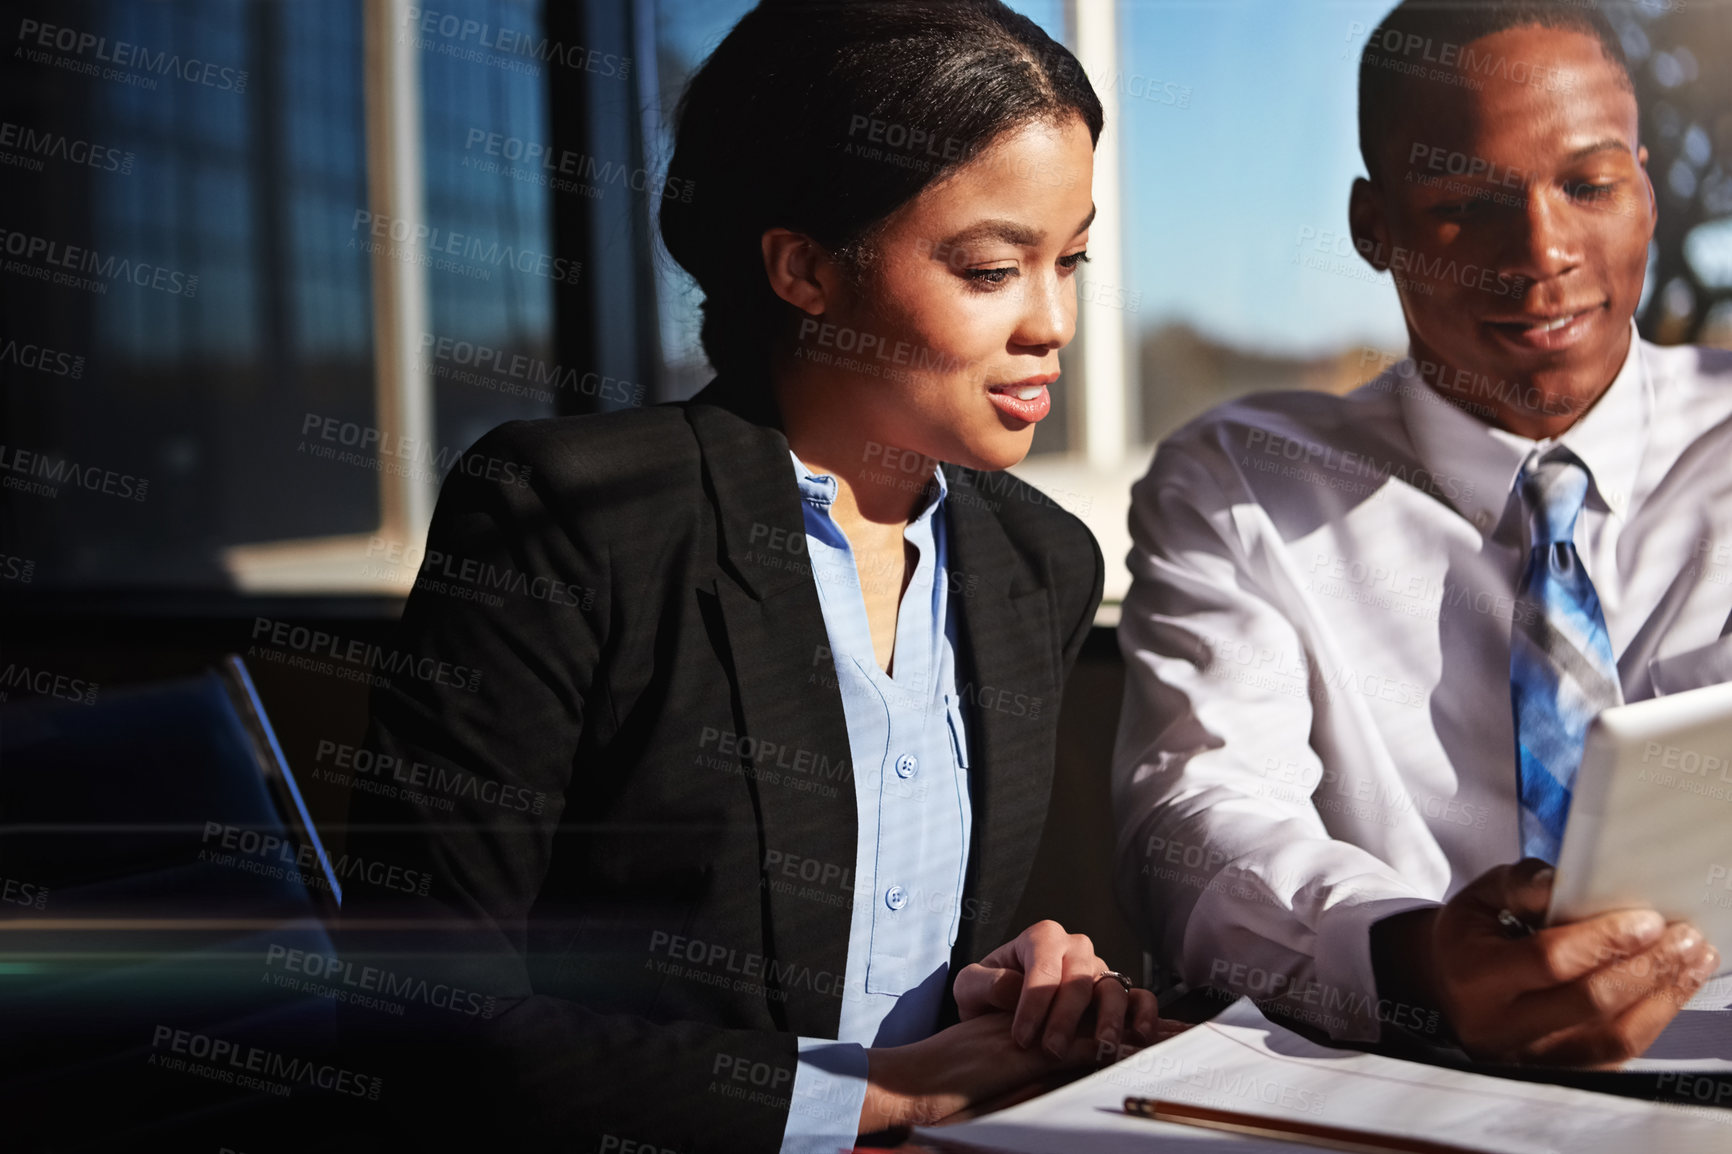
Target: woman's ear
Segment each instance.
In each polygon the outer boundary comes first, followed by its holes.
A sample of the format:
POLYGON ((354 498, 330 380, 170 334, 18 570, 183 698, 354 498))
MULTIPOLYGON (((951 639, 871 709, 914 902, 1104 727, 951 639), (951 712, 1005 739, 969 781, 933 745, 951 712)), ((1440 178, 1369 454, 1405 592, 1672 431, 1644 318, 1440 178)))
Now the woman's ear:
POLYGON ((822 246, 805 235, 782 228, 771 228, 761 236, 761 247, 765 270, 770 286, 777 296, 808 315, 820 316, 834 303, 832 298, 838 284, 832 262, 822 246))

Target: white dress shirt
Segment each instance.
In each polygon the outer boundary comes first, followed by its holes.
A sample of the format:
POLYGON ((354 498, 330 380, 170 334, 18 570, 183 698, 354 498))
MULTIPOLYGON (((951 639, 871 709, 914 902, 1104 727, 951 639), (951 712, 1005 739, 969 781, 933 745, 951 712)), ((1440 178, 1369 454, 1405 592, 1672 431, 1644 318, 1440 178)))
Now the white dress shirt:
MULTIPOLYGON (((1443 902, 1487 869, 1519 859, 1517 762, 1510 691, 1510 623, 1528 550, 1525 515, 1513 482, 1535 442, 1485 425, 1431 391, 1406 360, 1346 397, 1299 391, 1258 396, 1218 408, 1166 440, 1132 493, 1132 582, 1118 630, 1128 676, 1113 768, 1119 894, 1161 959, 1185 982, 1268 998, 1342 1039, 1374 1039, 1385 1021, 1426 1030, 1433 1025, 1377 1000, 1368 939, 1373 922, 1400 911, 1443 902)), ((1626 701, 1732 678, 1732 404, 1732 352, 1653 346, 1638 338, 1608 392, 1560 439, 1587 465, 1593 484, 1574 539, 1601 602, 1626 701)))

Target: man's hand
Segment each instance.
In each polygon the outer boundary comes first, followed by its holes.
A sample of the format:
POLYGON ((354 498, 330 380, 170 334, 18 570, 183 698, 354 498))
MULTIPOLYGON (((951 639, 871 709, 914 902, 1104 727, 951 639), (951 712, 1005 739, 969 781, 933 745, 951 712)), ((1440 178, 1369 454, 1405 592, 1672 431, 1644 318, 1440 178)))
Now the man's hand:
POLYGON ((1512 938, 1498 917, 1506 909, 1530 925, 1540 925, 1548 908, 1554 873, 1542 860, 1530 859, 1486 872, 1444 906, 1388 919, 1374 930, 1380 993, 1387 974, 1395 986, 1405 978, 1414 998, 1439 1007, 1467 1052, 1480 1061, 1609 1067, 1642 1053, 1719 966, 1719 953, 1688 923, 1667 923, 1654 909, 1629 909, 1512 938))
MULTIPOLYGON (((933 1124, 960 1110, 1004 1096, 1035 1082, 1070 1071, 1082 1071, 1101 1064, 1102 1050, 1088 1034, 1072 1031, 1057 1056, 1045 1050, 1021 1047, 1012 1040, 1012 1016, 1002 1011, 976 1015, 921 1041, 904 1046, 869 1049, 868 1087, 858 1132, 863 1135, 933 1124)), ((1121 1056, 1116 1048, 1108 1057, 1121 1056)))
POLYGON ((1157 1001, 1147 990, 1126 991, 1116 980, 1095 981, 1111 967, 1097 956, 1087 935, 1067 933, 1060 924, 1049 920, 1035 924, 1014 939, 958 973, 953 991, 963 1021, 994 1011, 1014 1012, 1013 1037, 1018 1046, 1029 1049, 1043 1032, 1046 1051, 1056 1057, 1065 1053, 1085 1012, 1092 1007, 1096 1013, 1095 1040, 1104 1047, 1116 1047, 1126 1035, 1127 1022, 1133 1039, 1148 1043, 1156 1039, 1159 1026, 1157 1001))

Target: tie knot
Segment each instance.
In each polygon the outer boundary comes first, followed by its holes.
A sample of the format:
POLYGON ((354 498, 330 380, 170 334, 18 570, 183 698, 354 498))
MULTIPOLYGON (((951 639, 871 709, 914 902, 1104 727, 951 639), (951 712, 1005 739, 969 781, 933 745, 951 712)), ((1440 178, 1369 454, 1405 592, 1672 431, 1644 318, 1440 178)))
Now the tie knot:
POLYGON ((1528 508, 1532 547, 1573 542, 1575 523, 1585 503, 1590 478, 1584 465, 1567 453, 1525 465, 1519 484, 1523 498, 1528 508))

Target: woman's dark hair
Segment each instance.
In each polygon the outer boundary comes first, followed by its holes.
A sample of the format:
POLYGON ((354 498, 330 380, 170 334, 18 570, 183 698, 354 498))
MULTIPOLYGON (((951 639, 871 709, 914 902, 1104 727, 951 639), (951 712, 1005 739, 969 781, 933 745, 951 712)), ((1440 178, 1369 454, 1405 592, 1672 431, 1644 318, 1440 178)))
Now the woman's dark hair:
POLYGON ((1100 103, 1076 58, 1029 20, 996 0, 764 0, 740 21, 694 74, 680 101, 668 183, 685 194, 663 200, 659 227, 668 250, 704 292, 702 341, 713 367, 725 375, 767 374, 770 348, 789 307, 772 292, 764 272, 760 238, 767 228, 782 227, 807 234, 846 261, 885 217, 1005 133, 1033 122, 1079 117, 1097 143, 1103 122, 1100 103))

